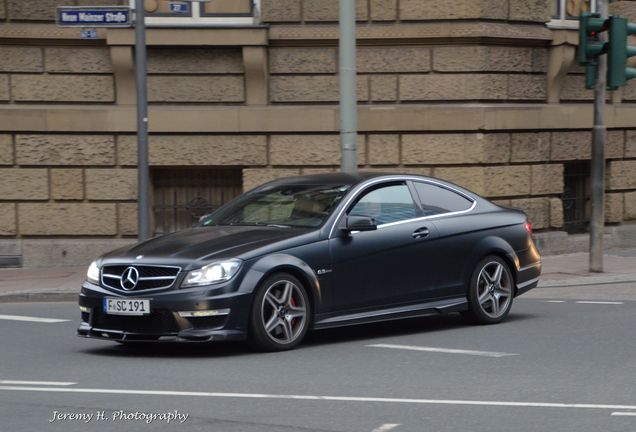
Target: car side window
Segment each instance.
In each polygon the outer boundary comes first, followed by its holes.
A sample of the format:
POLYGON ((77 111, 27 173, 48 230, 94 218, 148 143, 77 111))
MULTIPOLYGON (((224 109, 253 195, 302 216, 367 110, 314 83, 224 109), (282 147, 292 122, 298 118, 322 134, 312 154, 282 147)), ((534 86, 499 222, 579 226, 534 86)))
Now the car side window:
POLYGON ((415 204, 408 188, 405 184, 394 185, 374 189, 361 197, 349 212, 349 215, 366 216, 373 217, 378 225, 416 218, 418 215, 417 208, 415 204))
POLYGON ((445 213, 462 211, 467 210, 471 207, 473 202, 467 198, 453 191, 442 187, 427 183, 415 182, 414 185, 420 199, 424 216, 428 216, 445 213))

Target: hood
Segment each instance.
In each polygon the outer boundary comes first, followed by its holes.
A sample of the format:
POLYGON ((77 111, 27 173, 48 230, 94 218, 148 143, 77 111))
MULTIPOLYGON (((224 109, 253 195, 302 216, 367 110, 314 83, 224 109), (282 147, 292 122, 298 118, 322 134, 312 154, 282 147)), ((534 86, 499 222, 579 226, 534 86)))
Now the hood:
POLYGON ((138 262, 168 262, 177 263, 187 261, 208 261, 217 258, 227 258, 231 257, 246 258, 245 255, 265 246, 307 233, 308 229, 249 226, 214 226, 212 227, 198 227, 151 239, 141 243, 119 249, 108 254, 103 257, 104 261, 127 260, 133 260, 142 255, 138 262))

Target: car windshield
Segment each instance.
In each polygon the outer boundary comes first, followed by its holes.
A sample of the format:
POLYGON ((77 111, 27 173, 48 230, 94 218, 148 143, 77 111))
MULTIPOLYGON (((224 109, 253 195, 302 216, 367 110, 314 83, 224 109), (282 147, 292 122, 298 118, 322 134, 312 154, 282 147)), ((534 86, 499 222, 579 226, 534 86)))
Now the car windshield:
POLYGON ((295 185, 291 184, 259 188, 246 194, 211 214, 202 218, 199 226, 230 225, 255 225, 289 227, 317 227, 321 226, 349 189, 350 185, 295 185))

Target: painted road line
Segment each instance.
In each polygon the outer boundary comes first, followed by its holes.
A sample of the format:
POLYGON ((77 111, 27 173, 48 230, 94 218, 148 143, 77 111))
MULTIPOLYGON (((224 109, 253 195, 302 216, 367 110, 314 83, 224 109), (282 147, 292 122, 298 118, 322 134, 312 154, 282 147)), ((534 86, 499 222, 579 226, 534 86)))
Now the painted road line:
POLYGON ((70 382, 48 381, 30 381, 8 380, 0 380, 0 384, 9 385, 42 385, 61 386, 65 386, 76 385, 76 382, 70 382))
POLYGON ((611 415, 614 416, 636 416, 636 412, 612 412, 611 415))
POLYGON ((375 429, 371 432, 387 432, 394 429, 401 424, 396 424, 386 423, 375 429))
POLYGON ((121 389, 77 388, 67 387, 44 387, 0 386, 0 391, 14 391, 37 392, 92 394, 134 395, 153 396, 225 398, 248 399, 296 400, 377 403, 406 404, 433 405, 505 407, 547 408, 627 411, 636 410, 636 405, 564 403, 546 402, 526 402, 479 400, 457 400, 379 397, 305 395, 216 392, 186 391, 145 390, 121 389))
POLYGON ((429 352, 442 353, 458 354, 478 356, 501 358, 499 357, 515 356, 520 355, 513 353, 493 352, 455 349, 451 349, 434 347, 386 344, 372 344, 365 347, 394 349, 429 352))
POLYGON ((577 304, 592 304, 611 305, 623 305, 624 303, 625 302, 609 301, 576 301, 577 304))
POLYGON ((26 321, 27 322, 51 323, 69 322, 70 320, 63 319, 43 318, 26 316, 6 315, 0 315, 0 320, 26 321))
POLYGON ((544 302, 549 303, 564 303, 567 301, 563 300, 547 300, 544 302))

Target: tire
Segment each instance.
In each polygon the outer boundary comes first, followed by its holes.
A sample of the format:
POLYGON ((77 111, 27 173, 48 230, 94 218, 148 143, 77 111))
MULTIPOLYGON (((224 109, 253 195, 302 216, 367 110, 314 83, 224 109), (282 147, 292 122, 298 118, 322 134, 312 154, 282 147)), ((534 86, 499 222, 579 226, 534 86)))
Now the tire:
POLYGON ((311 307, 306 289, 296 277, 286 273, 278 273, 269 277, 258 287, 251 310, 248 342, 253 348, 263 351, 282 351, 292 349, 300 343, 306 334, 310 326, 311 314, 311 307))
POLYGON ((462 315, 473 322, 480 324, 493 324, 498 323, 505 319, 511 308, 514 296, 514 279, 507 263, 501 258, 493 254, 482 259, 476 266, 471 277, 468 294, 469 302, 469 310, 462 315))

